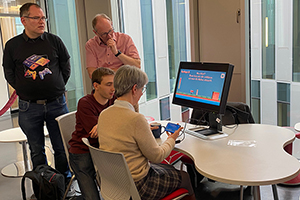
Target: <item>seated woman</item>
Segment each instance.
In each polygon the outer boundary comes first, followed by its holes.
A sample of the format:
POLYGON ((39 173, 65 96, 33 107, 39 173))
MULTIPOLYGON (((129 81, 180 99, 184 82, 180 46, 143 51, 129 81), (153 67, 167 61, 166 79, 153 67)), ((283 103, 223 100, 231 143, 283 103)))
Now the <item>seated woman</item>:
POLYGON ((118 69, 114 78, 115 94, 117 98, 114 105, 104 110, 100 115, 98 121, 98 130, 99 148, 103 150, 123 153, 142 200, 160 199, 171 193, 179 188, 185 188, 189 191, 189 195, 184 199, 196 199, 190 181, 189 176, 186 172, 177 170, 172 165, 156 164, 161 162, 169 155, 175 144, 175 141, 182 129, 180 128, 172 134, 168 133, 168 138, 160 147, 157 143, 152 133, 149 125, 146 119, 142 114, 135 112, 134 107, 138 102, 144 91, 143 90, 148 81, 147 75, 141 69, 131 66, 125 65, 118 69))

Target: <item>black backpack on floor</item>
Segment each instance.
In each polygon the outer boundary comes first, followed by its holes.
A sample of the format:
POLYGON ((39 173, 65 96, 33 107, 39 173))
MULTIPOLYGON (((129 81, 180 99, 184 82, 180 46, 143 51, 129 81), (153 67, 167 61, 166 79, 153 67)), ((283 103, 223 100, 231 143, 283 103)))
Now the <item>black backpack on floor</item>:
POLYGON ((63 199, 64 194, 65 190, 65 183, 64 176, 59 172, 55 169, 47 165, 38 165, 33 171, 29 171, 24 174, 21 185, 23 200, 26 200, 25 183, 25 178, 28 178, 32 180, 33 189, 35 195, 38 200, 59 200, 63 199))

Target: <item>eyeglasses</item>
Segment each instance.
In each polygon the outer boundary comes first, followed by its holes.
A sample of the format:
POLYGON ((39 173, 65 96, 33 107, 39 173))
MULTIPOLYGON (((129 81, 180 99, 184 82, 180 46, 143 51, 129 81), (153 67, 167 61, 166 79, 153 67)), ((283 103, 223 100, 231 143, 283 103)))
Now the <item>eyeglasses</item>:
POLYGON ((144 93, 146 90, 147 89, 145 85, 142 89, 142 93, 144 93))
POLYGON ((41 17, 36 17, 38 16, 33 17, 25 16, 23 17, 26 18, 32 19, 37 22, 41 21, 39 20, 46 21, 47 21, 47 18, 45 16, 41 17))
POLYGON ((107 32, 105 32, 101 34, 96 31, 98 30, 95 30, 96 32, 97 33, 101 36, 99 37, 104 37, 104 38, 108 36, 110 34, 114 32, 114 28, 111 29, 107 32))

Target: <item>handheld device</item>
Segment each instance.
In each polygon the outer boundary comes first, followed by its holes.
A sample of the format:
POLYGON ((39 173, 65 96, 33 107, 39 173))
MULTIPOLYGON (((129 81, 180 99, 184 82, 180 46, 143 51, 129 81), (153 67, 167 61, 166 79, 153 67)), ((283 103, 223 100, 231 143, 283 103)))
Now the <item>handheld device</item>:
POLYGON ((180 125, 172 123, 169 122, 166 127, 165 130, 166 131, 173 133, 181 127, 180 125))

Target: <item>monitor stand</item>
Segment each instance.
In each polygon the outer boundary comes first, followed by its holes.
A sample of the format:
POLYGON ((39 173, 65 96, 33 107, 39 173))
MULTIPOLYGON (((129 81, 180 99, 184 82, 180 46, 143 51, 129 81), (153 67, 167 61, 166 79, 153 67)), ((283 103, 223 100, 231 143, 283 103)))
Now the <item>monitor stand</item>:
POLYGON ((219 134, 222 133, 222 116, 219 114, 215 114, 217 113, 210 112, 209 115, 209 128, 207 128, 195 131, 194 129, 194 131, 201 134, 206 136, 215 134, 219 134))

